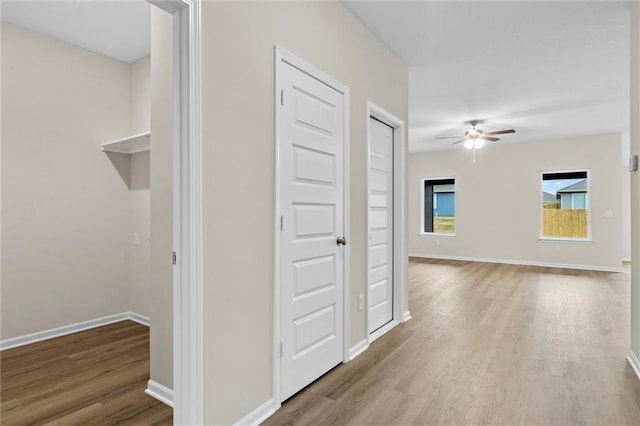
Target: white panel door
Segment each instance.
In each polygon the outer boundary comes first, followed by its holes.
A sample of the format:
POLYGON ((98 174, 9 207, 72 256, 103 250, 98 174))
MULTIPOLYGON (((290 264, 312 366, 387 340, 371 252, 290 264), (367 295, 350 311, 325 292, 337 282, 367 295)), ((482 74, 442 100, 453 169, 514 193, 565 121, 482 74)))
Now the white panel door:
POLYGON ((282 400, 286 399, 341 362, 343 358, 343 281, 344 247, 337 244, 337 237, 343 237, 343 201, 344 95, 283 61, 278 74, 283 91, 278 133, 279 137, 280 189, 280 213, 283 217, 280 235, 280 260, 282 323, 282 400))
POLYGON ((369 333, 371 333, 393 320, 393 171, 393 128, 371 117, 370 119, 369 188, 369 213, 368 278, 368 305, 369 333))

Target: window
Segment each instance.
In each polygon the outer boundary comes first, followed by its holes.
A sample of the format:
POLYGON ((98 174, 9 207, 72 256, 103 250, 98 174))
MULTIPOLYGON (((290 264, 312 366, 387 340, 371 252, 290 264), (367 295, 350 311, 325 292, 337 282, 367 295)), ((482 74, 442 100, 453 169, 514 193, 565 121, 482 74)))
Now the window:
POLYGON ((588 171, 574 171, 570 172, 548 172, 542 173, 542 225, 541 234, 542 238, 585 239, 589 238, 589 196, 588 192, 589 186, 588 171))
POLYGON ((422 230, 423 233, 445 234, 455 234, 455 179, 450 178, 444 179, 427 179, 423 180, 423 209, 424 213, 423 217, 422 230))

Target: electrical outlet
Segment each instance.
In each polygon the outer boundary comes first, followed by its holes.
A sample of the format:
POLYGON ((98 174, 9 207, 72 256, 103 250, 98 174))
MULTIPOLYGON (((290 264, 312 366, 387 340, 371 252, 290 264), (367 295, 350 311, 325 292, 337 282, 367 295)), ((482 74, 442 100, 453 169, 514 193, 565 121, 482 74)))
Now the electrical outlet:
POLYGON ((436 245, 440 245, 440 240, 438 239, 436 239, 435 242, 436 245))
POLYGON ((613 218, 614 214, 613 215, 613 211, 604 211, 604 217, 607 218, 613 218))
POLYGON ((358 311, 363 311, 364 309, 364 295, 358 295, 358 311))
POLYGON ((556 252, 560 252, 561 250, 561 246, 559 245, 555 245, 555 250, 556 252))
POLYGON ((139 233, 135 232, 134 234, 133 232, 133 246, 139 246, 140 242, 140 237, 139 233))

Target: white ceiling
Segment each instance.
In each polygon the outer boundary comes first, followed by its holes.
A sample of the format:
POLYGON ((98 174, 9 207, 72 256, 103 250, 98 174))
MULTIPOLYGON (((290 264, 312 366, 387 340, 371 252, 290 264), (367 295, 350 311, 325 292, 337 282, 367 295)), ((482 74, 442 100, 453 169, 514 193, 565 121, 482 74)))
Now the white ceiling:
MULTIPOLYGON (((629 118, 629 37, 628 4, 621 1, 599 2, 498 2, 476 1, 471 2, 365 1, 346 1, 348 7, 409 66, 409 148, 411 152, 452 148, 450 140, 435 140, 436 136, 463 135, 463 122, 472 119, 487 119, 480 128, 486 131, 515 127, 517 134, 503 136, 500 143, 533 141, 561 137, 618 132, 623 134, 623 150, 628 148, 629 118)), ((144 0, 2 0, 2 19, 44 34, 129 63, 147 55, 150 49, 150 5, 144 0)))
POLYGON ((119 60, 129 64, 150 53, 150 4, 144 0, 2 0, 2 20, 24 27, 31 30, 119 60))
POLYGON ((409 149, 413 152, 452 148, 450 140, 435 140, 436 136, 463 135, 465 127, 461 123, 473 119, 487 119, 486 123, 479 127, 486 131, 515 127, 517 134, 502 136, 500 143, 533 141, 554 138, 618 132, 623 133, 623 150, 628 148, 629 118, 629 38, 628 3, 615 1, 605 2, 455 2, 347 1, 347 6, 409 66, 409 149))

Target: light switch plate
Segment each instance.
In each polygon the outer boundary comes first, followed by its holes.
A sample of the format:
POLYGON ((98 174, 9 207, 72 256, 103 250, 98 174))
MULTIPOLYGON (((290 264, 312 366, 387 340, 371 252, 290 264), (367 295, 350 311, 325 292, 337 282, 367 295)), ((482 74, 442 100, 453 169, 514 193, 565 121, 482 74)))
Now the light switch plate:
POLYGON ((140 237, 139 233, 135 232, 137 233, 133 233, 133 246, 139 246, 140 241, 140 237))
POLYGON ((364 309, 364 295, 359 295, 358 298, 358 311, 363 311, 364 309))
POLYGON ((607 218, 611 218, 615 215, 613 215, 613 211, 604 211, 604 217, 607 218))

